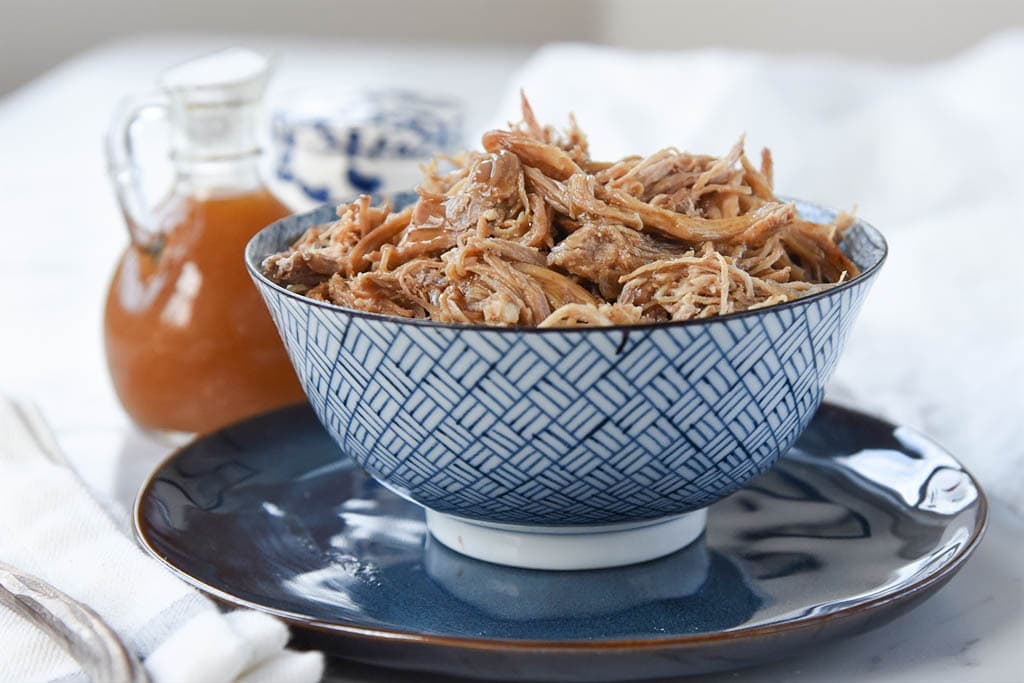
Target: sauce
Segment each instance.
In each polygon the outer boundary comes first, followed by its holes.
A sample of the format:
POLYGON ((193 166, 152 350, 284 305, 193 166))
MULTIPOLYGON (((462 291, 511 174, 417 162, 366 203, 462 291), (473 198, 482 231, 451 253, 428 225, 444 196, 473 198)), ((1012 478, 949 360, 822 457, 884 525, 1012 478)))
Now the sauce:
POLYGON ((243 252, 248 239, 261 228, 291 212, 264 188, 248 193, 220 197, 183 199, 153 252, 131 244, 119 261, 106 301, 104 328, 107 360, 117 395, 130 416, 144 428, 183 432, 205 432, 251 415, 305 398, 271 318, 244 265, 243 252))

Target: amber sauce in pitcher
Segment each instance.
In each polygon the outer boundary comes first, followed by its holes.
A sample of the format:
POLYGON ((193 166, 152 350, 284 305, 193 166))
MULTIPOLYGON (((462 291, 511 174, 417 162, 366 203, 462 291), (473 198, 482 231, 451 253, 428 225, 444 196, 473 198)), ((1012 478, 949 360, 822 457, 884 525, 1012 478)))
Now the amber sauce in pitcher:
POLYGON ((268 311, 250 279, 241 257, 245 244, 257 230, 290 212, 268 192, 264 190, 236 196, 187 201, 179 224, 166 229, 164 242, 158 254, 130 245, 119 262, 106 302, 104 329, 108 363, 116 391, 127 412, 142 426, 182 432, 204 432, 253 414, 302 399, 303 394, 268 311))
MULTIPOLYGON (((116 148, 111 154, 111 170, 132 238, 116 267, 106 301, 104 327, 107 360, 116 393, 128 414, 142 427, 171 432, 205 432, 250 415, 302 400, 303 394, 273 322, 242 260, 245 244, 260 229, 291 212, 265 188, 259 178, 254 113, 263 84, 234 80, 228 93, 204 90, 197 109, 193 90, 165 88, 170 97, 164 105, 175 136, 172 144, 176 178, 170 198, 151 210, 141 210, 135 183, 137 170, 131 163, 118 165, 116 148)), ((265 69, 255 77, 265 78, 265 69)))

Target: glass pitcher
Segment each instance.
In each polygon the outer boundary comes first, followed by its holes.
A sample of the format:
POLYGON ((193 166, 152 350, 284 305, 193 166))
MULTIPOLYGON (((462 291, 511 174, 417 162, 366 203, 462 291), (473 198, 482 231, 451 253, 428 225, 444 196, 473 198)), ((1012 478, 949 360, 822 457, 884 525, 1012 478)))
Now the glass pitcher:
POLYGON ((235 48, 199 58, 166 71, 159 79, 160 92, 127 100, 115 118, 107 139, 109 172, 128 227, 130 242, 117 265, 106 301, 104 325, 106 355, 114 387, 126 411, 142 427, 171 432, 204 432, 244 417, 303 399, 303 394, 271 319, 245 269, 242 250, 252 234, 291 212, 264 187, 259 171, 258 129, 261 102, 269 72, 269 60, 254 52, 235 48), (175 176, 169 192, 158 202, 149 202, 144 191, 146 174, 136 159, 133 130, 143 117, 165 118, 170 131, 170 158, 175 176))

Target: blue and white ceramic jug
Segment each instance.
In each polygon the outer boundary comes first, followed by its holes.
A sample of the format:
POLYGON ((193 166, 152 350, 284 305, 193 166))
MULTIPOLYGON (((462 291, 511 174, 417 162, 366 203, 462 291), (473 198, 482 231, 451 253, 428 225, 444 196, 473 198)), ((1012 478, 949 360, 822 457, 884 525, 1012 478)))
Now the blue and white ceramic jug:
POLYGON ((454 153, 462 147, 463 108, 451 99, 402 90, 361 90, 337 97, 316 94, 298 95, 277 108, 273 120, 274 157, 274 190, 297 210, 309 209, 324 203, 348 201, 361 194, 390 198, 394 204, 406 204, 402 195, 411 191, 423 177, 418 167, 437 154, 454 153))

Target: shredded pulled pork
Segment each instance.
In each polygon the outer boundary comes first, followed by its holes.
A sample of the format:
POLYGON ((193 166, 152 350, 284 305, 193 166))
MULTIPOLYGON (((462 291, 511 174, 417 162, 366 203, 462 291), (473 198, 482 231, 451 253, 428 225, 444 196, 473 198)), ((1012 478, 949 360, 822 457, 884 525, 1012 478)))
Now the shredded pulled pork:
POLYGON ((443 161, 453 168, 442 173, 437 160, 424 167, 416 204, 396 214, 386 206, 373 207, 367 195, 338 208, 337 222, 311 228, 286 251, 266 258, 263 272, 275 282, 314 299, 375 313, 459 323, 548 327, 601 326, 695 319, 770 306, 826 289, 860 273, 837 245, 854 218, 842 213, 832 225, 803 221, 792 204, 780 201, 772 191, 773 161, 768 149, 762 152, 759 169, 747 158, 742 137, 724 156, 693 155, 670 147, 645 158, 633 155, 612 163, 591 160, 586 138, 572 119, 566 132, 539 124, 524 96, 522 122, 483 135, 483 152, 473 151, 443 161))

